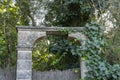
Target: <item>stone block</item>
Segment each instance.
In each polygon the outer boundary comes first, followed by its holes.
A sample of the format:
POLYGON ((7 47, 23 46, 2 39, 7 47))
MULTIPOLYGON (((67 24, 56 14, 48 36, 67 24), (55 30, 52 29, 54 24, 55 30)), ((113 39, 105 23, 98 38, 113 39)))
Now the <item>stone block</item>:
POLYGON ((18 51, 18 57, 19 61, 20 59, 24 60, 22 59, 28 60, 32 60, 32 51, 18 51))
POLYGON ((85 60, 81 60, 81 77, 83 80, 86 76, 87 71, 88 72, 86 65, 86 61, 85 60))
POLYGON ((17 80, 31 80, 32 75, 32 71, 30 70, 17 70, 17 80))
POLYGON ((17 63, 17 69, 20 70, 31 70, 32 68, 32 60, 18 60, 17 63))

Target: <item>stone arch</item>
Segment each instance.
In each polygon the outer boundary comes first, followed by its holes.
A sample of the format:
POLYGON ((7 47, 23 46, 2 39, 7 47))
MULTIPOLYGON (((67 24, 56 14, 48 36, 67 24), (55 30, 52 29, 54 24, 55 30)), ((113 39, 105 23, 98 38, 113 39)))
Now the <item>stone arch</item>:
MULTIPOLYGON (((85 44, 86 38, 84 34, 83 34, 79 32, 84 30, 84 28, 80 27, 40 27, 24 26, 19 26, 17 27, 18 33, 18 43, 17 50, 18 54, 17 58, 18 56, 17 63, 17 75, 16 80, 32 80, 32 52, 33 46, 36 40, 42 37, 46 36, 46 31, 58 31, 62 29, 64 29, 76 31, 75 33, 72 33, 67 36, 71 37, 76 38, 81 41, 82 41, 82 47, 85 44)), ((82 61, 81 63, 81 77, 83 77, 84 78, 86 70, 85 67, 85 65, 82 61)))

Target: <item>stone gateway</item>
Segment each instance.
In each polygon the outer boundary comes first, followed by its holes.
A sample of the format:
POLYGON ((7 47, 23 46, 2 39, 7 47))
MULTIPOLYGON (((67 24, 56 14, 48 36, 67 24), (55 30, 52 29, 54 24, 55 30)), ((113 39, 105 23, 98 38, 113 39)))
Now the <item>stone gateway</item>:
MULTIPOLYGON (((41 27, 25 26, 17 26, 18 34, 18 38, 17 53, 17 73, 16 71, 17 75, 16 80, 32 80, 32 51, 35 41, 40 38, 46 36, 46 32, 49 31, 56 31, 63 30, 63 29, 75 31, 75 33, 72 33, 67 36, 71 37, 76 38, 81 41, 82 41, 81 44, 83 46, 85 44, 86 38, 84 34, 83 34, 79 32, 84 30, 84 28, 82 27, 41 27)), ((85 64, 84 60, 83 62, 82 60, 80 64, 81 66, 81 78, 84 78, 85 77, 85 73, 87 70, 85 64)))

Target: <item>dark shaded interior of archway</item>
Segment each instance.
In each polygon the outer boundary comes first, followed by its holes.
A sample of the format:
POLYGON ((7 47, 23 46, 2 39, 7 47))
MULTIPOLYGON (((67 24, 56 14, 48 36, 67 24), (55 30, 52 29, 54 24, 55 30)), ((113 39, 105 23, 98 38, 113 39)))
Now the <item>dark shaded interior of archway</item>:
POLYGON ((77 48, 75 47, 81 44, 80 43, 80 42, 75 39, 71 37, 65 36, 63 36, 65 37, 56 35, 52 36, 54 35, 50 36, 52 35, 47 35, 47 36, 40 38, 35 42, 32 56, 33 60, 32 59, 33 63, 33 69, 35 70, 42 71, 57 70, 64 70, 68 69, 79 68, 80 66, 80 60, 78 56, 77 55, 73 55, 71 51, 71 49, 77 48))

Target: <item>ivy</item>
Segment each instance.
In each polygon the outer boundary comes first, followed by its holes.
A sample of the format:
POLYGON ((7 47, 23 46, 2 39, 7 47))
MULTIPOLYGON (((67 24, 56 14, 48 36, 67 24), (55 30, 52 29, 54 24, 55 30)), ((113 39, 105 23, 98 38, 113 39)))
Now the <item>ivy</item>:
POLYGON ((86 24, 84 34, 85 34, 87 38, 86 43, 84 46, 77 46, 79 47, 75 50, 74 54, 75 53, 81 57, 81 59, 85 59, 86 60, 86 64, 88 71, 86 74, 87 74, 87 77, 86 75, 85 80, 120 80, 120 65, 118 64, 110 65, 105 58, 104 59, 102 52, 103 54, 104 46, 105 46, 104 39, 104 35, 103 31, 105 30, 105 27, 100 25, 100 24, 96 22, 92 22, 88 24, 86 24))

